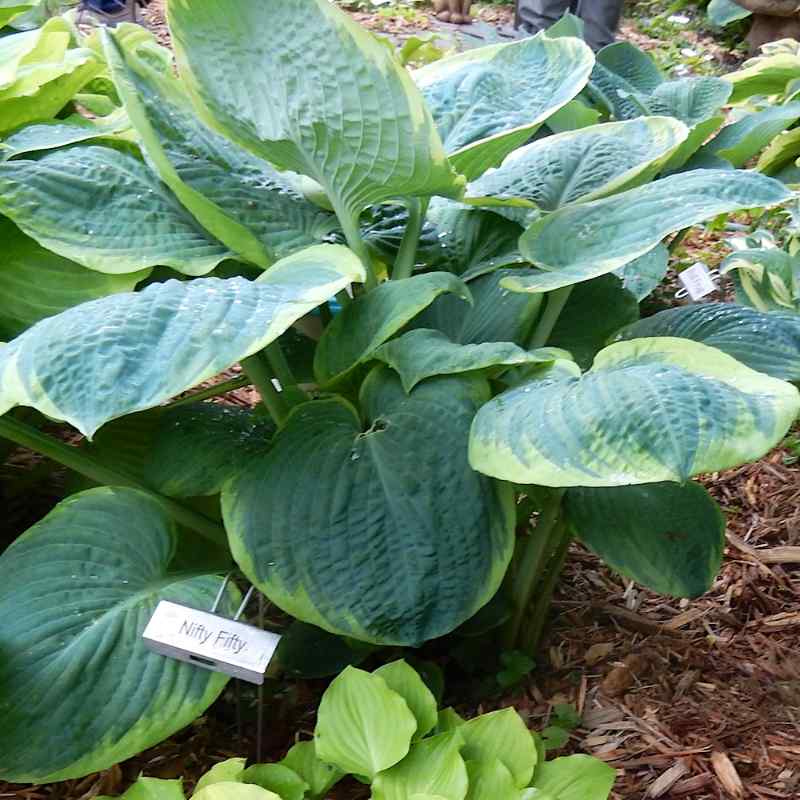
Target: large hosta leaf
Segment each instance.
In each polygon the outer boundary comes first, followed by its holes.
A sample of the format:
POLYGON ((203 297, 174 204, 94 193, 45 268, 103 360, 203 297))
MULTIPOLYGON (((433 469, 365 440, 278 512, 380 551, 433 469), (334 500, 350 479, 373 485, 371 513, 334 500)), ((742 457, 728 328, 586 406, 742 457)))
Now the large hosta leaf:
POLYGON ((453 341, 463 344, 478 344, 490 342, 512 342, 522 347, 526 345, 541 306, 543 295, 513 292, 502 287, 501 282, 510 275, 518 277, 536 274, 534 270, 518 269, 500 269, 469 281, 468 286, 473 299, 471 306, 453 294, 443 294, 413 320, 414 327, 439 329, 453 341))
POLYGON ((517 222, 517 218, 524 220, 530 209, 499 208, 495 210, 508 213, 509 219, 498 218, 498 214, 435 197, 428 210, 427 223, 433 227, 432 241, 423 241, 418 249, 418 258, 431 268, 448 271, 469 279, 506 265, 520 263, 523 259, 519 252, 518 241, 523 229, 517 222))
POLYGON ((127 273, 157 265, 169 266, 187 275, 204 275, 232 253, 203 229, 183 208, 151 171, 133 155, 105 147, 86 145, 46 153, 37 160, 14 159, 0 164, 0 211, 11 219, 26 233, 48 249, 91 269, 111 274, 127 273))
POLYGON ((480 472, 507 480, 551 486, 613 486, 669 480, 682 481, 695 474, 728 468, 760 457, 780 440, 800 410, 800 395, 792 385, 751 370, 721 351, 686 339, 656 338, 616 343, 598 353, 591 371, 578 378, 565 378, 524 384, 502 394, 483 406, 474 419, 470 443, 470 463, 480 472))
POLYGON ((198 118, 174 77, 157 72, 132 53, 122 53, 114 40, 108 37, 106 51, 113 66, 117 86, 150 163, 183 204, 205 228, 243 258, 262 266, 297 249, 319 242, 336 227, 335 218, 299 196, 284 178, 265 162, 204 125, 198 118))
POLYGON ((791 255, 786 251, 775 249, 748 249, 735 252, 723 261, 720 269, 722 273, 732 272, 736 286, 736 297, 738 302, 761 311, 779 311, 800 313, 800 257, 791 255))
POLYGON ((640 301, 649 295, 664 278, 668 270, 669 252, 665 246, 660 244, 648 252, 613 272, 622 280, 624 288, 640 301))
MULTIPOLYGON (((211 606, 221 579, 195 571, 181 572, 170 566, 175 548, 175 528, 157 501, 136 490, 105 487, 86 491, 60 503, 51 513, 10 546, 0 559, 2 623, 0 627, 0 707, 5 722, 0 728, 0 778, 13 781, 44 782, 77 777, 109 767, 152 746, 189 723, 213 701, 227 682, 227 677, 149 652, 140 636, 158 600, 167 599, 203 609, 211 606)), ((231 613, 237 592, 231 588, 220 612, 231 613)))
POLYGON ((148 484, 164 494, 175 497, 189 497, 217 494, 227 480, 245 466, 251 456, 266 447, 274 431, 274 426, 267 418, 256 416, 251 410, 212 403, 194 403, 165 410, 159 416, 155 440, 148 449, 144 477, 148 484))
POLYGON ((734 85, 730 102, 739 103, 754 95, 775 95, 782 94, 790 82, 797 79, 800 74, 800 53, 778 52, 769 56, 756 58, 747 62, 741 70, 726 75, 725 79, 734 85))
POLYGON ((734 0, 710 0, 707 9, 707 14, 709 22, 715 27, 721 28, 735 21, 747 18, 752 12, 742 7, 734 0))
POLYGON ((695 127, 712 117, 726 104, 731 92, 730 85, 720 78, 705 76, 706 77, 684 78, 663 83, 647 98, 646 104, 650 113, 667 115, 677 118, 690 127, 695 127))
POLYGON ((375 357, 391 366, 400 376, 406 391, 411 391, 416 384, 431 376, 459 373, 496 367, 504 367, 528 363, 546 363, 553 360, 552 355, 526 351, 512 342, 492 342, 477 344, 457 344, 440 331, 425 329, 417 329, 387 343, 375 351, 375 357))
POLYGON ((6 26, 16 18, 35 7, 35 2, 23 2, 20 0, 3 0, 0 3, 0 28, 6 26))
POLYGON ((369 359, 378 347, 407 324, 415 316, 443 293, 453 293, 463 302, 471 302, 471 296, 466 286, 460 279, 446 272, 435 272, 395 281, 386 282, 350 303, 327 327, 317 346, 314 362, 314 373, 321 384, 331 383, 343 377, 358 364, 369 359))
POLYGON ((89 120, 76 114, 63 120, 54 120, 26 126, 12 134, 0 144, 0 161, 39 151, 54 149, 96 139, 121 139, 130 134, 130 124, 125 114, 119 112, 112 115, 107 119, 89 120))
POLYGON ((727 160, 735 167, 742 167, 750 158, 758 153, 780 133, 800 118, 800 102, 773 107, 750 114, 735 122, 722 128, 715 138, 701 149, 699 153, 708 153, 727 160))
POLYGON ((393 372, 382 366, 372 372, 361 388, 362 417, 341 398, 310 402, 296 408, 268 451, 223 490, 223 513, 235 559, 247 575, 280 607, 295 616, 330 631, 372 642, 415 645, 454 629, 491 598, 503 577, 513 544, 513 509, 509 490, 472 472, 466 460, 467 433, 474 411, 489 395, 484 381, 445 377, 425 381, 407 395, 393 372), (308 491, 314 493, 314 503, 301 501, 308 491))
POLYGON ((571 293, 547 341, 548 346, 566 349, 583 369, 588 369, 597 353, 604 347, 610 336, 622 326, 639 319, 638 303, 635 297, 623 287, 620 279, 612 275, 606 275, 577 285, 571 293))
POLYGON ((613 569, 654 591, 676 597, 696 597, 709 590, 720 568, 725 540, 725 519, 719 507, 702 486, 692 482, 681 484, 666 482, 634 486, 569 489, 566 495, 566 511, 569 524, 577 536, 613 569))
POLYGON ((40 322, 0 350, 0 414, 17 405, 30 405, 52 417, 70 422, 89 437, 104 423, 119 416, 156 406, 265 347, 305 314, 363 275, 363 267, 349 250, 337 245, 318 245, 283 259, 257 280, 208 278, 185 282, 172 280, 151 285, 141 292, 120 294, 87 303, 40 322), (87 382, 94 389, 87 393, 87 382))
POLYGON ((613 271, 649 251, 668 234, 720 214, 743 208, 774 205, 791 198, 791 192, 780 182, 755 173, 737 172, 723 176, 713 170, 697 170, 671 176, 614 196, 561 209, 535 223, 521 236, 520 245, 524 257, 548 272, 518 279, 506 278, 503 285, 515 291, 547 291, 580 282, 613 271))
POLYGON ((0 132, 8 131, 30 122, 48 119, 60 111, 79 89, 97 75, 103 68, 102 62, 91 50, 84 48, 68 49, 72 35, 69 24, 59 16, 45 21, 41 28, 4 37, 0 46, 0 132))
POLYGON ((544 138, 511 153, 499 168, 488 172, 468 186, 468 198, 477 203, 495 203, 527 201, 530 207, 551 211, 579 199, 590 200, 631 186, 657 171, 660 162, 687 136, 687 128, 679 120, 663 117, 644 117, 635 120, 597 125, 544 138))
POLYGON ((786 381, 800 381, 800 314, 784 313, 764 313, 743 306, 721 303, 706 303, 665 310, 628 326, 621 331, 618 338, 624 340, 659 336, 685 338, 717 348, 753 369, 786 381))
POLYGON ((498 165, 508 153, 525 142, 548 117, 575 97, 585 84, 593 64, 592 52, 582 41, 572 38, 549 38, 545 32, 517 42, 497 44, 471 50, 433 63, 417 71, 414 76, 431 110, 453 164, 470 179, 478 177, 487 168, 498 165))
POLYGON ((10 221, 0 218, 0 239, 3 243, 4 253, 0 263, 0 295, 3 299, 0 305, 0 339, 11 339, 38 321, 85 302, 114 293, 131 291, 137 283, 148 276, 149 270, 121 275, 109 275, 89 270, 42 247, 25 235, 10 221))
POLYGON ((182 75, 202 104, 201 111, 211 123, 279 168, 310 176, 323 187, 346 225, 368 205, 406 195, 459 195, 464 185, 448 163, 431 116, 410 77, 386 47, 328 0, 267 0, 243 5, 235 0, 169 0, 169 20, 182 75))
MULTIPOLYGON (((800 154, 800 128, 793 128, 775 136, 761 154, 756 165, 757 171, 773 176, 778 174, 787 167, 794 166, 800 154)), ((800 72, 798 78, 800 79, 800 72)))
POLYGON ((650 93, 663 83, 665 79, 652 57, 630 42, 620 41, 605 46, 596 55, 597 63, 621 78, 636 91, 642 93, 650 93))

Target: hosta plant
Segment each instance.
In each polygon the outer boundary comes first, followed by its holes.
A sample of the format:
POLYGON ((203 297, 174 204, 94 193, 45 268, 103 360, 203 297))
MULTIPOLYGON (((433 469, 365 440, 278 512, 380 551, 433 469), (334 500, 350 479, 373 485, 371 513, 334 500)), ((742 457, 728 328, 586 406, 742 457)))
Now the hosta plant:
MULTIPOLYGON (((534 652, 569 541, 576 536, 620 572, 662 592, 691 598, 707 590, 721 561, 724 521, 718 506, 693 476, 755 460, 780 441, 799 411, 797 330, 782 317, 756 312, 721 333, 717 310, 695 306, 692 326, 654 332, 637 328, 638 305, 665 273, 670 236, 710 218, 744 208, 777 206, 793 196, 783 183, 752 171, 685 169, 704 139, 696 133, 727 99, 717 84, 671 84, 629 50, 606 50, 599 62, 575 36, 550 35, 468 51, 408 73, 389 49, 327 0, 171 0, 167 7, 179 72, 161 47, 132 27, 92 38, 132 133, 80 141, 12 132, 28 142, 0 163, 0 211, 6 256, 0 267, 0 435, 60 462, 82 476, 83 484, 0 557, 0 779, 20 781, 60 780, 98 770, 154 744, 196 717, 219 695, 227 678, 148 652, 139 635, 160 598, 209 608, 225 573, 236 565, 274 604, 301 621, 352 641, 413 647, 471 624, 490 600, 507 605, 501 647, 534 652), (201 401, 234 385, 254 383, 263 402, 254 411, 201 401), (19 418, 28 407, 84 436, 77 447, 19 418), (214 388, 205 383, 238 363, 244 374, 214 388)), ((220 610, 232 610, 240 597, 232 583, 220 610)))
MULTIPOLYGON (((402 660, 389 663, 371 673, 350 667, 339 675, 322 696, 313 740, 297 742, 280 762, 247 766, 244 758, 231 758, 216 765, 199 779, 190 798, 199 800, 319 800, 340 780, 349 774, 370 785, 373 800, 439 798, 455 800, 607 800, 616 775, 612 767, 585 754, 547 760, 540 735, 528 730, 523 719, 510 707, 465 720, 451 708, 437 710, 436 699, 417 672, 402 660)), ((144 795, 152 800, 184 800, 182 782, 141 777, 122 797, 131 800, 144 795)))

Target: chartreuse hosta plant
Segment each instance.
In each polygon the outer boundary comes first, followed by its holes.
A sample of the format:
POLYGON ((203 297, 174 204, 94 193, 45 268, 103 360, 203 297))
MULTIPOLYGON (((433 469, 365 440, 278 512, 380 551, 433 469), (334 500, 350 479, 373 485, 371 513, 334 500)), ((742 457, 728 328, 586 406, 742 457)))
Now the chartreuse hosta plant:
MULTIPOLYGON (((384 665, 371 673, 350 666, 333 681, 322 696, 313 740, 296 743, 280 762, 247 766, 243 757, 220 762, 199 779, 191 799, 205 800, 320 800, 344 776, 353 775, 370 786, 372 800, 561 800, 607 800, 616 775, 612 767, 583 754, 546 761, 541 737, 530 730, 512 707, 464 720, 451 708, 437 710, 436 699, 417 672, 402 660, 384 665)), ((151 800, 185 800, 182 781, 141 777, 122 797, 131 800, 144 796, 151 800)))
MULTIPOLYGON (((372 645, 416 646, 459 628, 491 601, 509 606, 501 648, 534 651, 569 540, 576 535, 617 570, 667 594, 692 597, 707 589, 721 560, 722 512, 693 476, 757 459, 779 441, 797 415, 800 356, 796 323, 750 308, 741 320, 700 305, 665 330, 638 323, 638 303, 664 276, 669 236, 722 213, 783 204, 793 196, 783 183, 755 172, 680 168, 702 143, 696 131, 727 99, 729 85, 670 83, 630 49, 606 50, 598 62, 577 37, 544 35, 478 50, 407 73, 387 48, 326 0, 171 0, 167 8, 179 70, 147 34, 130 26, 86 40, 107 71, 130 129, 125 136, 72 140, 59 130, 15 130, 16 144, 0 168, 0 209, 5 257, 0 265, 0 436, 48 455, 85 477, 84 486, 18 539, 0 559, 0 780, 62 780, 98 770, 158 742, 202 712, 222 690, 226 678, 146 652, 139 635, 160 598, 209 607, 224 573, 235 565, 282 610, 324 631, 372 645), (179 396, 239 363, 264 400, 255 411, 200 402, 233 384, 179 396), (70 446, 31 425, 42 416, 68 424, 86 436, 81 446, 70 446)), ((391 753, 368 765, 320 733, 325 758, 377 781, 375 793, 397 792, 413 727, 393 724, 391 753)), ((422 740, 415 751, 475 762, 466 725, 460 738, 422 740)), ((533 760, 522 767, 475 766, 478 783, 512 779, 514 792, 529 787, 533 760)), ((447 794, 417 783, 412 794, 447 794)), ((239 599, 230 587, 225 611, 239 599)))

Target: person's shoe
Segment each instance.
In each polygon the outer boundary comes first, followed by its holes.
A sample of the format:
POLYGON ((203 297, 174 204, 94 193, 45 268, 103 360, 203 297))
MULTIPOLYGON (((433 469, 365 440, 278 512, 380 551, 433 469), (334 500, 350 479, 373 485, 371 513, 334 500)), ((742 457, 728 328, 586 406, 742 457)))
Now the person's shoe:
POLYGON ((136 22, 136 0, 84 0, 82 9, 87 11, 110 27, 113 27, 120 23, 125 21, 136 22))

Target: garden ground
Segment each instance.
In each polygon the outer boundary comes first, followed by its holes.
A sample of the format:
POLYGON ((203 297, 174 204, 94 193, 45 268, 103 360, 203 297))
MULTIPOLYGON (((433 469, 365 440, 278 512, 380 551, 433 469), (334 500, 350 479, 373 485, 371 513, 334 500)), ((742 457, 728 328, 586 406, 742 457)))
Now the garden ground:
MULTIPOLYGON (((493 676, 481 681, 465 672, 463 656, 431 649, 446 677, 445 700, 465 715, 513 704, 536 730, 546 727, 556 705, 572 703, 582 718, 562 752, 588 752, 609 762, 619 773, 614 798, 630 800, 657 798, 790 800, 800 794, 800 437, 792 437, 759 463, 705 477, 704 482, 729 516, 724 567, 710 592, 695 601, 675 601, 646 592, 616 576, 579 545, 574 546, 556 598, 551 629, 536 668, 515 687, 504 692, 492 688, 493 676)), ((241 755, 269 760, 281 757, 297 735, 310 736, 324 681, 269 682, 262 694, 262 736, 257 735, 259 694, 250 686, 232 687, 197 723, 149 752, 105 772, 60 784, 25 787, 0 784, 0 798, 86 800, 98 794, 120 794, 140 772, 154 777, 185 777, 188 785, 218 760, 241 755)), ((722 72, 735 66, 743 57, 714 39, 683 10, 671 21, 653 4, 639 3, 623 24, 621 34, 651 52, 666 71, 722 72)), ((13 528, 5 533, 8 540, 46 513, 62 489, 59 476, 38 480, 42 462, 18 450, 2 470, 30 478, 14 497, 3 498, 13 528)), ((420 31, 442 31, 440 46, 451 47, 454 26, 441 26, 419 4, 406 11, 353 12, 363 24, 400 40, 420 31)), ((705 233, 689 239, 675 254, 678 261, 718 260, 725 245, 705 233)), ((477 9, 483 25, 470 26, 479 34, 509 20, 509 6, 487 6, 477 9)), ((147 22, 166 41, 161 0, 156 0, 147 12, 147 22)), ((366 787, 348 782, 335 790, 336 797, 366 797, 366 787)), ((248 388, 228 394, 226 402, 249 404, 256 399, 248 388)))

